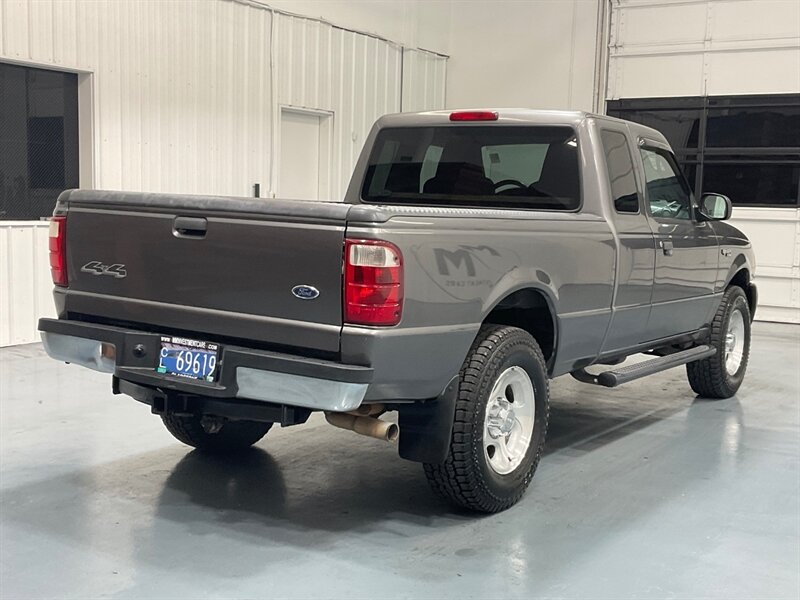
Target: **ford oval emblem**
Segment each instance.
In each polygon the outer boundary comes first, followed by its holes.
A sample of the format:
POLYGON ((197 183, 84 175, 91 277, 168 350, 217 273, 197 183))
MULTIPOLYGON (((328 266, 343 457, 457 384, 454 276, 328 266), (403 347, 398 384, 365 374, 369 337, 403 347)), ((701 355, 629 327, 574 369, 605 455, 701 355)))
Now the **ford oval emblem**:
POLYGON ((303 285, 298 285, 293 287, 291 291, 294 296, 300 299, 307 300, 312 300, 317 298, 320 294, 319 290, 313 286, 303 285))

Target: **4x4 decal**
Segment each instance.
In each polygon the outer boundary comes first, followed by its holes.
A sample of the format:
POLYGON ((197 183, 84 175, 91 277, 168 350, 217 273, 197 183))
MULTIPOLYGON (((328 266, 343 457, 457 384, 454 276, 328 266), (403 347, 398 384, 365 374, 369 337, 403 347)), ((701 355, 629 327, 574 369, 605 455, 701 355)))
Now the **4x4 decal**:
POLYGON ((123 278, 127 276, 127 272, 124 264, 119 264, 105 265, 98 261, 90 261, 81 268, 82 272, 90 273, 94 275, 107 275, 119 278, 123 278))

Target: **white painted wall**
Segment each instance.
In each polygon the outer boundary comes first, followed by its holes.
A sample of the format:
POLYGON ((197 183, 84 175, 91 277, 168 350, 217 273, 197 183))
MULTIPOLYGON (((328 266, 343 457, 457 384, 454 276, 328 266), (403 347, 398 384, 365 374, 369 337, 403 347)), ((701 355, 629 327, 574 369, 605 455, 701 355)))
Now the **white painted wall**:
MULTIPOLYGON (((275 2, 276 8, 325 16, 348 30, 311 18, 291 16, 270 10, 264 3, 249 0, 0 0, 0 60, 78 72, 81 122, 81 186, 104 189, 250 196, 255 182, 261 184, 262 196, 279 193, 280 111, 288 107, 323 111, 332 120, 327 197, 341 199, 369 128, 380 115, 399 111, 404 97, 415 110, 443 108, 446 57, 413 47, 405 50, 411 58, 409 68, 403 69, 403 47, 393 36, 432 42, 433 21, 450 13, 416 0, 389 2, 275 2), (386 39, 351 31, 362 28, 386 39)), ((35 314, 14 307, 27 305, 28 292, 48 269, 46 244, 37 227, 22 235, 19 223, 2 224, 7 235, 45 243, 33 253, 27 243, 1 247, 7 271, 0 275, 0 329, 7 332, 0 345, 36 341, 35 318, 51 305, 36 306, 35 314), (38 262, 30 269, 19 267, 32 256, 38 262)))
POLYGON ((598 0, 453 0, 448 51, 451 57, 447 65, 447 106, 451 108, 464 107, 521 107, 530 108, 592 110, 595 60, 598 0))
POLYGON ((441 56, 427 52, 406 48, 403 52, 403 70, 402 111, 407 112, 423 111, 432 106, 445 107, 446 76, 448 61, 442 60, 441 56))
POLYGON ((800 92, 800 0, 613 0, 611 13, 608 99, 644 97, 790 93, 800 92))
MULTIPOLYGON (((265 196, 277 190, 275 154, 278 135, 275 131, 281 106, 297 106, 334 112, 334 158, 338 161, 330 199, 342 197, 353 163, 374 120, 382 114, 401 110, 402 47, 396 43, 345 30, 314 20, 275 13, 254 2, 230 0, 95 1, 63 0, 5 0, 0 3, 0 58, 86 73, 82 97, 90 96, 91 118, 81 138, 92 140, 80 162, 94 165, 90 180, 80 182, 83 187, 145 191, 251 195, 253 183, 260 183, 265 196)), ((407 70, 408 86, 439 88, 439 93, 416 99, 415 108, 442 108, 443 82, 439 71, 407 70), (431 81, 414 81, 415 77, 429 77, 431 81)), ((445 57, 416 50, 420 54, 444 68, 445 57)), ((353 6, 342 17, 359 14, 353 6)), ((361 12, 369 13, 369 6, 361 2, 361 12)))
MULTIPOLYGON (((646 97, 790 93, 800 93, 800 0, 613 0, 610 15, 609 67, 607 99, 646 97)), ((739 207, 734 210, 732 223, 744 231, 753 242, 757 257, 760 300, 757 319, 800 323, 800 210, 793 208, 759 208, 739 207)))
POLYGON ((383 37, 411 48, 421 48, 448 55, 448 34, 451 0, 265 0, 266 4, 277 9, 310 17, 318 17, 339 26, 383 37))
POLYGON ((48 243, 48 226, 47 222, 25 221, 7 222, 0 222, 0 347, 37 341, 36 323, 40 317, 54 316, 55 312, 52 296, 52 284, 49 268, 48 243))

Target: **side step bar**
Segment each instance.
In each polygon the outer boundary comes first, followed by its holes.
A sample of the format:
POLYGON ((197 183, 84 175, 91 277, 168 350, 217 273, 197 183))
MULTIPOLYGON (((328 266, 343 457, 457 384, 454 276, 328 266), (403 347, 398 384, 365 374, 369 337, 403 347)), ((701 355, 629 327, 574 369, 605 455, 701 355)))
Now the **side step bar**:
POLYGON ((716 354, 716 349, 708 345, 703 345, 628 366, 615 370, 606 371, 596 375, 588 373, 584 368, 570 373, 574 378, 581 382, 608 387, 613 387, 701 359, 707 358, 716 354))

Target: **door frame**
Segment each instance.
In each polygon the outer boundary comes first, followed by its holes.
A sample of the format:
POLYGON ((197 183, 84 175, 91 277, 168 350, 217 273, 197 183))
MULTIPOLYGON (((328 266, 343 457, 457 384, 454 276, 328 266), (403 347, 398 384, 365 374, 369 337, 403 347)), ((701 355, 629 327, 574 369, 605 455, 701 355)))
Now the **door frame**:
POLYGON ((34 68, 60 72, 76 74, 78 79, 78 145, 79 185, 80 189, 95 189, 97 185, 96 177, 97 173, 96 164, 96 149, 99 145, 98 130, 96 123, 97 116, 95 106, 96 90, 95 71, 73 67, 66 65, 26 59, 21 60, 2 55, 0 62, 22 67, 34 68))
POLYGON ((276 198, 280 183, 280 166, 282 121, 284 113, 292 113, 307 116, 316 116, 319 120, 319 154, 318 159, 319 171, 318 200, 334 200, 331 196, 333 188, 332 172, 333 145, 334 111, 280 104, 278 108, 278 122, 273 135, 271 196, 276 198))
POLYGON ((713 316, 719 294, 717 287, 719 276, 719 237, 709 222, 697 220, 697 201, 681 170, 673 151, 669 146, 643 136, 639 136, 637 153, 635 158, 643 176, 644 208, 653 233, 656 246, 654 279, 650 313, 647 327, 649 335, 655 333, 657 338, 667 337, 693 331, 707 324, 713 316), (656 217, 652 212, 646 178, 642 149, 666 153, 671 158, 670 165, 683 180, 689 195, 690 218, 656 217), (687 249, 707 253, 716 258, 716 265, 713 269, 714 277, 713 281, 699 280, 699 284, 710 283, 706 293, 665 300, 660 298, 658 293, 660 286, 664 285, 662 279, 665 256, 680 265, 677 257, 673 257, 673 251, 687 249), (699 314, 704 316, 701 322, 696 323, 697 327, 688 324, 673 331, 659 329, 660 324, 666 322, 680 322, 679 315, 692 315, 699 314), (686 232, 691 245, 687 246, 678 245, 669 251, 663 246, 664 242, 670 242, 670 249, 673 240, 687 239, 686 232), (699 243, 703 240, 713 240, 714 243, 699 243), (671 228, 666 233, 663 228, 671 228))

